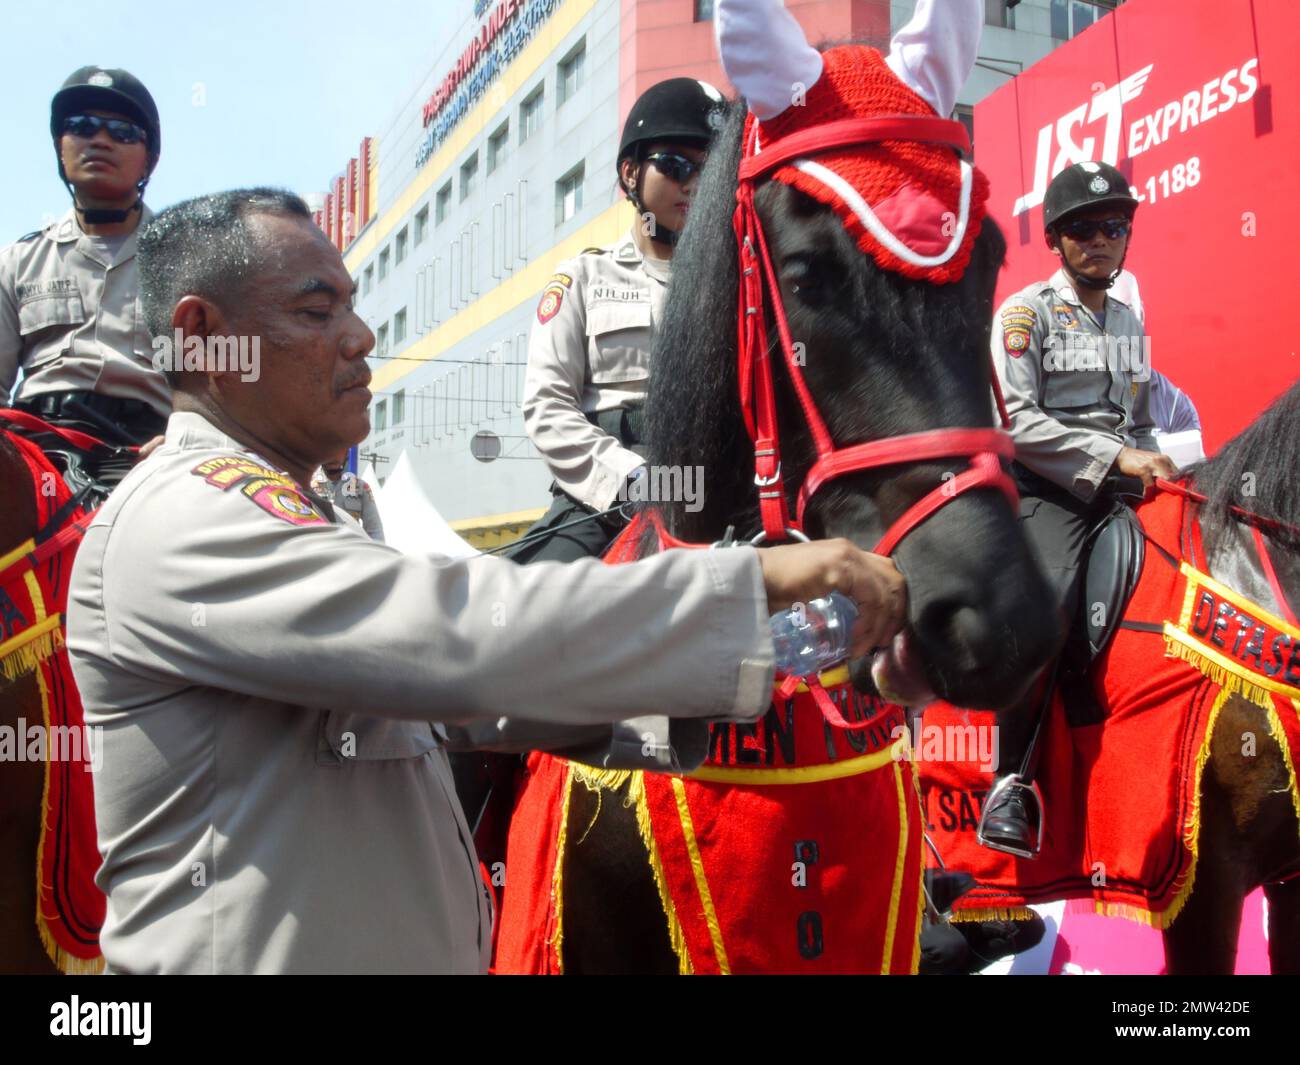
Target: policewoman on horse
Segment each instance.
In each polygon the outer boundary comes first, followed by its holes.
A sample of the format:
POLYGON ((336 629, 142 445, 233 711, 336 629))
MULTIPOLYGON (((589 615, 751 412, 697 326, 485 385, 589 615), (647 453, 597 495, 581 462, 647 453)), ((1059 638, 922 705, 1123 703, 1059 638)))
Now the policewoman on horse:
MULTIPOLYGON (((1044 198, 1044 239, 1061 264, 1057 273, 1010 296, 1000 309, 992 331, 992 353, 1010 418, 1017 453, 1013 470, 1021 495, 1021 525, 1069 625, 1075 624, 1080 598, 1080 575, 1087 537, 1116 505, 1112 488, 1118 476, 1151 488, 1157 477, 1174 478, 1177 468, 1157 449, 1150 407, 1149 365, 1144 325, 1135 310, 1110 292, 1124 265, 1138 202, 1121 172, 1107 163, 1087 161, 1068 166, 1051 181, 1044 198)), ((1027 857, 1037 856, 1036 836, 1042 815, 1031 794, 1033 734, 1042 717, 1043 693, 1032 690, 1027 704, 999 716, 1001 767, 1009 786, 994 789, 983 812, 981 843, 1027 857)), ((1085 669, 1067 661, 1061 670, 1065 683, 1079 681, 1085 669)))
POLYGON ((717 89, 691 78, 673 78, 652 86, 634 103, 624 126, 617 160, 619 185, 640 216, 621 241, 609 247, 590 249, 560 264, 541 296, 531 334, 523 402, 526 430, 553 475, 553 504, 511 556, 520 563, 542 559, 565 561, 601 554, 626 520, 618 504, 639 497, 632 483, 647 474, 641 453, 643 407, 650 374, 650 352, 671 274, 671 260, 723 103, 717 89))
POLYGON ((157 106, 145 86, 127 71, 86 65, 68 77, 51 102, 50 125, 60 176, 72 195, 73 205, 62 218, 0 250, 0 406, 5 405, 21 369, 23 376, 14 396, 14 407, 53 424, 73 426, 114 445, 138 445, 163 432, 171 406, 171 391, 163 374, 152 365, 152 347, 139 304, 135 235, 152 216, 142 197, 160 156, 160 124, 157 106))

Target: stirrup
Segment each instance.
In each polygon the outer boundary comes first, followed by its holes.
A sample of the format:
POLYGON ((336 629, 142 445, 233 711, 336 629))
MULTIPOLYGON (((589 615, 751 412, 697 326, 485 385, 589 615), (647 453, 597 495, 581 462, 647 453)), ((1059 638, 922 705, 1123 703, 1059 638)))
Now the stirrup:
POLYGON ((996 851, 1028 859, 1036 859, 1041 851, 1044 833, 1045 817, 1044 804, 1037 780, 1026 784, 1021 773, 1013 773, 997 781, 987 796, 976 834, 977 841, 980 845, 996 851), (985 836, 985 820, 990 810, 995 808, 1004 793, 1014 788, 1020 790, 1027 807, 1032 806, 1037 815, 1037 840, 1031 850, 1026 850, 998 841, 991 840, 985 836))

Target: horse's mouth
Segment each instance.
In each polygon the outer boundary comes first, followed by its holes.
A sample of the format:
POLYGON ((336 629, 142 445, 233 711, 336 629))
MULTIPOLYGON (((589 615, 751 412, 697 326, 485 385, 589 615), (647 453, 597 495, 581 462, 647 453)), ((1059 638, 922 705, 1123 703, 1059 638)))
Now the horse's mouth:
POLYGON ((917 644, 909 628, 896 635, 888 646, 875 652, 869 659, 871 682, 878 694, 889 703, 920 709, 937 698, 931 688, 917 644))

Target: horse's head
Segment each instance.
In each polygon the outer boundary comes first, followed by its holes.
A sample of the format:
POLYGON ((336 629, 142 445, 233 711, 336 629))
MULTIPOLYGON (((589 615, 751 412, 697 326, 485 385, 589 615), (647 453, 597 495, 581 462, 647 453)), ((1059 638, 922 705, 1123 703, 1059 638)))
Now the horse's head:
MULTIPOLYGON (((941 284, 882 268, 829 205, 784 181, 766 180, 753 197, 779 291, 764 295, 771 360, 775 365, 783 483, 794 514, 796 494, 818 455, 773 323, 774 296, 782 302, 803 380, 836 449, 941 428, 994 428, 989 341, 995 283, 1006 245, 990 221, 967 246, 968 262, 955 280, 941 284)), ((1008 498, 993 488, 957 493, 905 535, 892 554, 909 581, 909 627, 893 647, 877 658, 878 672, 898 695, 918 694, 924 686, 958 705, 1000 707, 1016 699, 1058 645, 1061 629, 1047 588, 1033 561, 1008 498)), ((666 516, 673 533, 691 540, 715 539, 729 523, 748 535, 759 527, 752 445, 738 405, 736 306, 740 265, 732 227, 746 109, 736 107, 713 148, 677 258, 666 318, 657 340, 649 410, 652 462, 673 466, 704 465, 705 502, 695 514, 669 503, 666 516)), ((804 530, 814 537, 844 536, 869 550, 914 504, 967 470, 968 456, 921 461, 901 459, 830 479, 811 496, 803 513, 804 530)), ((857 667, 854 679, 866 688, 868 671, 857 667)))

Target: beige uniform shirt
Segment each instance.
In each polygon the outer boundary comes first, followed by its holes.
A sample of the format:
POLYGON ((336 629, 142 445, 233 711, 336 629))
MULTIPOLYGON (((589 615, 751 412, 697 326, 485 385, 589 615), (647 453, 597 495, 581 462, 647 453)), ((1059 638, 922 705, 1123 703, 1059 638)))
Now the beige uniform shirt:
POLYGON ((771 698, 772 653, 760 567, 753 550, 674 551, 618 568, 593 560, 526 566, 487 556, 454 563, 405 554, 370 540, 352 522, 326 520, 328 507, 194 413, 175 413, 162 446, 128 475, 94 517, 76 557, 71 584, 67 643, 89 726, 101 730, 102 766, 94 782, 101 865, 97 881, 109 898, 101 942, 110 970, 127 972, 484 972, 488 961, 491 923, 471 836, 454 791, 442 737, 454 729, 500 749, 608 737, 615 719, 671 712, 680 719, 757 718, 771 698))
POLYGON ((21 368, 24 376, 14 401, 49 392, 81 390, 146 402, 165 418, 171 409, 171 391, 163 374, 152 366, 153 350, 138 296, 139 282, 135 255, 138 233, 153 215, 146 206, 137 229, 128 235, 113 257, 100 239, 81 231, 73 208, 59 221, 0 250, 0 403, 8 398, 21 368))
POLYGON ((630 231, 616 246, 592 250, 561 263, 542 295, 531 334, 522 408, 526 429, 560 487, 575 499, 598 511, 612 506, 629 473, 645 460, 587 420, 586 414, 610 409, 643 406, 649 379, 651 347, 670 276, 670 262, 643 258, 630 231))
POLYGON ((357 521, 371 538, 384 543, 382 520, 370 486, 355 473, 345 470, 335 482, 324 474, 323 470, 318 470, 312 481, 311 488, 320 496, 346 512, 357 521))
POLYGON ((992 326, 992 355, 1008 411, 1018 462, 1086 501, 1094 495, 1124 445, 1156 451, 1149 407, 1149 352, 1142 323, 1129 306, 1107 294, 1104 306, 1104 326, 1080 301, 1064 271, 1059 270, 1048 281, 1034 284, 1009 298, 1001 307, 992 326))

